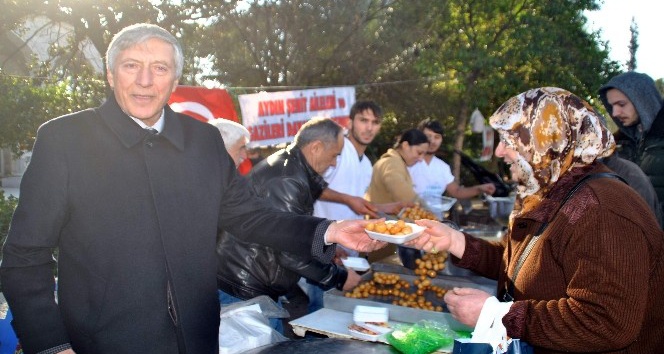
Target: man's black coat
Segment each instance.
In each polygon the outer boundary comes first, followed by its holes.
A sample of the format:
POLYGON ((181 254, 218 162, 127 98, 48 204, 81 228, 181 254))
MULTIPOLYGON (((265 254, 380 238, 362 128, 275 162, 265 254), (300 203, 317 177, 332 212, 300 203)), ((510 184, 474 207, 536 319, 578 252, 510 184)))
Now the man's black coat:
POLYGON ((238 175, 216 128, 165 108, 163 132, 155 137, 142 129, 121 110, 114 98, 110 97, 99 109, 83 111, 49 121, 39 129, 31 161, 22 180, 19 203, 5 244, 1 270, 3 290, 14 316, 14 327, 27 354, 70 342, 77 353, 218 353, 219 306, 216 289, 215 242, 219 226, 236 235, 308 257, 312 254, 312 235, 321 224, 321 219, 286 214, 270 210, 252 194, 238 175), (58 304, 54 301, 53 260, 52 253, 55 247, 59 248, 58 273, 58 304), (270 235, 265 239, 255 239, 261 235, 270 235))

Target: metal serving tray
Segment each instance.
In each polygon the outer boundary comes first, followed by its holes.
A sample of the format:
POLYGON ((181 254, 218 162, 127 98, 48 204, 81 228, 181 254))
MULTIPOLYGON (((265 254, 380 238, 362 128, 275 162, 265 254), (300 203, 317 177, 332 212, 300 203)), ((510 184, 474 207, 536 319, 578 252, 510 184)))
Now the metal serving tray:
MULTIPOLYGON (((334 289, 324 292, 324 308, 350 313, 352 313, 356 305, 375 306, 388 308, 390 321, 409 323, 414 323, 421 320, 431 320, 446 324, 453 330, 462 331, 469 331, 473 329, 454 320, 449 312, 441 312, 418 309, 391 304, 389 299, 378 296, 366 298, 354 298, 346 297, 342 291, 334 289)), ((477 288, 495 294, 495 283, 489 280, 483 281, 481 277, 459 277, 444 275, 440 275, 431 279, 432 284, 438 286, 449 289, 456 287, 468 287, 477 288)), ((372 279, 374 272, 381 272, 399 274, 401 278, 408 281, 412 284, 413 280, 418 278, 412 271, 402 266, 378 263, 374 263, 371 270, 362 276, 362 282, 372 279)), ((436 305, 440 304, 444 306, 443 300, 432 296, 427 298, 436 305)))

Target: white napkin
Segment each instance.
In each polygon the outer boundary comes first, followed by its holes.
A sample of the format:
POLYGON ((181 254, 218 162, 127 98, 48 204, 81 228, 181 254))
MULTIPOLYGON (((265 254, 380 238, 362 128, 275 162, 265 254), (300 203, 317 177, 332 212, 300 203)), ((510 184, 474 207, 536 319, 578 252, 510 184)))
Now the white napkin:
POLYGON ((507 339, 506 330, 502 322, 502 318, 509 310, 513 302, 501 302, 495 297, 488 297, 483 306, 475 328, 472 334, 470 342, 477 343, 487 343, 491 345, 495 353, 502 353, 506 352, 511 339, 507 339))

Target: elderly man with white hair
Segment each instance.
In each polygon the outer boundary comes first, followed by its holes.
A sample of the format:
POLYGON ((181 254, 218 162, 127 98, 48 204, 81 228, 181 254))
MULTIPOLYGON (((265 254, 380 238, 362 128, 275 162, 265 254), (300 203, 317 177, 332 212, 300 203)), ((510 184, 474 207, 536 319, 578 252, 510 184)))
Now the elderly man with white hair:
POLYGON ((235 164, 236 168, 247 158, 247 145, 250 140, 250 132, 242 125, 234 121, 232 121, 227 119, 219 118, 208 121, 209 123, 216 127, 220 131, 225 147, 235 164))
POLYGON ((247 181, 239 176, 217 130, 208 124, 173 111, 167 103, 181 76, 184 60, 182 48, 175 37, 163 28, 149 24, 137 24, 124 28, 113 37, 106 55, 108 85, 113 90, 102 105, 50 120, 39 128, 30 163, 22 179, 19 200, 3 249, 0 277, 3 291, 13 315, 12 325, 25 353, 106 354, 124 353, 163 354, 218 354, 220 307, 217 298, 215 243, 219 229, 227 230, 244 242, 253 242, 296 255, 305 261, 330 262, 335 254, 335 242, 367 253, 385 245, 369 238, 364 229, 368 221, 352 220, 339 222, 277 210, 258 197, 247 181), (54 294, 56 265, 57 269, 57 302, 54 294))

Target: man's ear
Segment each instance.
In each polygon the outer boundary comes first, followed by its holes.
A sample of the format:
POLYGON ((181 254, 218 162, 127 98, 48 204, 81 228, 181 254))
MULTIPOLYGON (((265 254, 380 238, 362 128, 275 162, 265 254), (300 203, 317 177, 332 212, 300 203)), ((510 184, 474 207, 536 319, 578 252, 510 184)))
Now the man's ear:
POLYGON ((320 141, 314 141, 309 143, 303 147, 300 148, 303 153, 311 155, 319 153, 318 152, 318 148, 319 150, 320 144, 319 146, 320 141))
POLYGON ((114 79, 113 72, 109 70, 107 70, 107 80, 111 89, 114 89, 114 79))
POLYGON ((315 140, 309 144, 311 152, 314 153, 321 153, 325 148, 325 147, 322 141, 318 140, 315 140))

